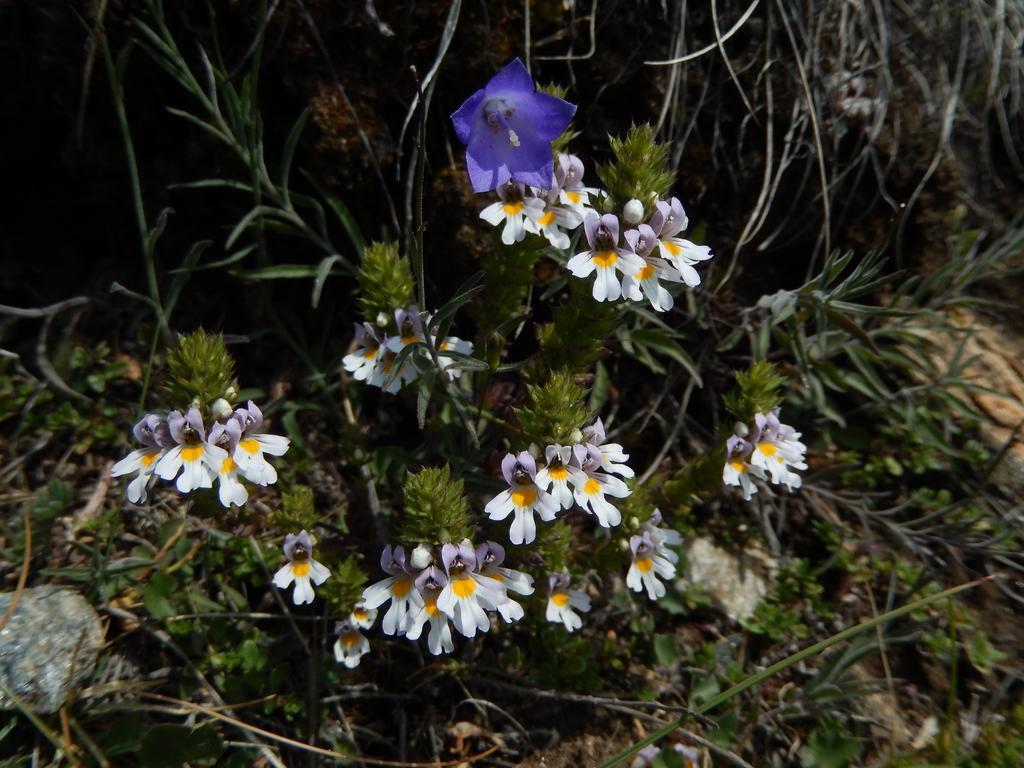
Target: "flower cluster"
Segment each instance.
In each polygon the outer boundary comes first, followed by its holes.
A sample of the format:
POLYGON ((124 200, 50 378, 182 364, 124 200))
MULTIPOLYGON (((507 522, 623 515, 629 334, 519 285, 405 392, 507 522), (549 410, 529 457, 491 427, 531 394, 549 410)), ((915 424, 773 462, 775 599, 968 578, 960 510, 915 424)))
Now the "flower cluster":
MULTIPOLYGON (((432 365, 426 346, 427 331, 432 317, 431 313, 421 313, 414 303, 405 308, 395 309, 393 319, 382 315, 376 324, 366 322, 355 324, 355 350, 343 358, 343 367, 356 379, 394 394, 432 365), (409 352, 402 354, 405 348, 414 345, 409 352)), ((461 370, 457 363, 457 356, 470 356, 474 344, 450 335, 439 342, 432 334, 429 343, 436 349, 440 367, 452 380, 459 376, 461 370)))
POLYGON ((634 591, 640 592, 646 589, 649 598, 654 601, 666 594, 666 588, 657 577, 668 580, 675 577, 678 554, 668 547, 678 547, 682 542, 681 534, 673 529, 661 528, 662 516, 659 509, 655 509, 648 521, 642 525, 639 533, 630 538, 629 545, 632 556, 632 560, 626 579, 627 586, 634 591))
POLYGON ((545 522, 553 521, 559 511, 571 509, 574 503, 586 512, 593 515, 602 527, 615 527, 621 522, 621 513, 607 498, 627 498, 632 492, 621 478, 632 478, 635 472, 625 463, 629 458, 619 443, 608 443, 603 423, 599 418, 583 431, 583 442, 572 446, 550 445, 545 448, 546 466, 538 471, 534 458, 526 451, 506 455, 502 462, 502 472, 508 488, 497 495, 486 505, 485 512, 491 520, 500 521, 513 516, 509 537, 513 544, 531 544, 536 538, 535 513, 545 522))
POLYGON ((802 478, 792 470, 803 470, 807 468, 805 461, 806 447, 799 439, 801 435, 790 426, 780 423, 778 417, 779 409, 767 414, 757 412, 754 417, 755 425, 753 431, 746 424, 738 424, 735 433, 728 438, 726 445, 726 460, 723 470, 723 480, 726 485, 740 486, 744 500, 750 500, 757 489, 751 477, 769 481, 773 484, 784 484, 790 491, 800 487, 802 478))
POLYGON ((614 301, 621 297, 640 302, 646 297, 656 311, 663 312, 670 310, 674 304, 673 296, 660 282, 683 283, 692 289, 702 282, 694 265, 711 258, 710 248, 696 244, 679 236, 688 227, 688 219, 680 201, 674 197, 668 201, 658 200, 645 223, 642 203, 637 200, 630 200, 624 208, 623 219, 638 226, 623 232, 618 215, 610 213, 589 212, 583 222, 589 248, 573 256, 566 265, 574 276, 585 279, 594 273, 593 297, 599 301, 614 301))
POLYGON ((257 485, 266 486, 277 482, 277 472, 265 457, 283 455, 289 448, 289 438, 261 432, 263 414, 252 401, 232 411, 227 401, 219 400, 212 405, 214 420, 208 433, 198 408, 192 406, 185 415, 175 409, 165 416, 147 413, 134 427, 132 432, 141 447, 115 464, 110 473, 115 477, 136 474, 127 486, 127 498, 133 503, 144 503, 154 476, 166 480, 176 480, 177 490, 185 495, 199 488, 212 488, 217 481, 219 499, 223 506, 244 505, 249 493, 238 477, 257 485))
POLYGON ((429 623, 427 646, 433 655, 454 651, 452 626, 465 637, 472 638, 479 632, 487 632, 491 626, 488 612, 495 612, 508 624, 524 616, 523 606, 508 594, 530 595, 534 592, 533 579, 528 574, 504 566, 505 551, 498 543, 488 541, 476 547, 466 538, 459 544, 445 543, 440 549, 440 558, 432 547, 420 544, 408 557, 403 546, 386 546, 381 557, 381 567, 389 576, 364 589, 362 605, 367 611, 389 604, 382 621, 382 629, 386 635, 404 635, 411 640, 418 640, 429 623))

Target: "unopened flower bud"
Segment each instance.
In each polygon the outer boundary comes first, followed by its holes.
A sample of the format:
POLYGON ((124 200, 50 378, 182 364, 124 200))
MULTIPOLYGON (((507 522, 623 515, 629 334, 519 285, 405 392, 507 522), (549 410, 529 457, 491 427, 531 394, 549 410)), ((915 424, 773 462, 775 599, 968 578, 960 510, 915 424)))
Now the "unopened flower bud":
POLYGON ((736 422, 734 426, 734 433, 740 437, 747 437, 749 434, 749 429, 747 425, 743 422, 736 422))
POLYGON ((637 225, 643 220, 644 214, 644 208, 643 203, 639 200, 634 198, 628 201, 625 205, 623 211, 623 218, 629 225, 637 225))
POLYGON ((230 403, 225 398, 219 398, 211 404, 211 415, 215 420, 222 421, 228 419, 231 415, 233 411, 230 403))
POLYGON ((226 388, 224 392, 224 397, 229 403, 235 400, 238 396, 238 392, 235 386, 231 385, 226 388))
POLYGON ((578 429, 574 429, 570 436, 569 443, 572 444, 578 444, 583 442, 583 436, 582 432, 578 429))
POLYGON ((376 320, 376 324, 378 327, 385 328, 388 324, 390 320, 390 316, 382 311, 377 314, 376 320))
POLYGON ((426 568, 432 564, 434 559, 432 549, 423 543, 413 549, 410 558, 410 563, 414 568, 422 570, 426 568))

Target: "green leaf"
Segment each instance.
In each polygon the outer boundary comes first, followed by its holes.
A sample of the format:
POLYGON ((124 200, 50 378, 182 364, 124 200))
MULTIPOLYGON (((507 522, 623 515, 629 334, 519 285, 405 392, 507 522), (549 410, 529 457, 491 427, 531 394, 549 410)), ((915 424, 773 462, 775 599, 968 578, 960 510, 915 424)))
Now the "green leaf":
POLYGON ((170 596, 177 588, 177 580, 171 575, 161 572, 157 572, 150 577, 144 590, 143 601, 146 608, 154 618, 163 618, 174 615, 177 613, 170 600, 170 596))
POLYGON ((326 202, 345 230, 356 251, 357 255, 361 256, 366 244, 357 222, 348 207, 336 196, 327 190, 317 179, 304 170, 303 174, 326 202))
POLYGON ((678 656, 678 649, 675 635, 669 634, 660 634, 655 636, 653 643, 653 647, 656 663, 660 666, 668 666, 674 662, 678 656))
POLYGON ((1007 655, 993 646, 984 631, 977 629, 971 636, 965 645, 969 661, 979 671, 986 675, 991 673, 996 665, 1006 659, 1007 655))
POLYGON ((281 165, 281 186, 286 203, 288 200, 289 180, 292 163, 299 139, 310 114, 310 108, 306 107, 296 120, 286 140, 281 165))
POLYGON ((149 768, 181 768, 187 763, 203 762, 212 763, 221 755, 225 747, 223 740, 211 723, 194 729, 179 725, 161 724, 150 729, 143 738, 140 751, 141 762, 149 768))
POLYGON ((312 297, 311 302, 314 309, 318 306, 323 288, 332 266, 337 262, 342 260, 341 256, 334 254, 324 258, 317 267, 312 292, 312 297))

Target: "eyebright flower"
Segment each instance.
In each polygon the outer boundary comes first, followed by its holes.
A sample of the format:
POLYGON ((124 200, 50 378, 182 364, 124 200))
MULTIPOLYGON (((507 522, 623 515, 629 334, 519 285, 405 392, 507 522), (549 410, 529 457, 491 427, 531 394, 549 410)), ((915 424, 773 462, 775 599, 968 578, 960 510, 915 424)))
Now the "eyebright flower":
POLYGON ((638 228, 626 231, 624 237, 634 251, 646 264, 636 273, 624 275, 622 279, 622 294, 632 300, 641 302, 646 295, 655 311, 666 312, 673 308, 674 302, 672 294, 659 284, 659 279, 671 282, 682 282, 683 278, 675 267, 665 260, 651 255, 658 241, 653 229, 648 224, 640 224, 638 228))
POLYGON ((127 498, 133 503, 141 503, 146 500, 148 486, 152 479, 157 464, 167 448, 175 444, 171 436, 165 419, 155 414, 146 414, 133 428, 133 433, 136 439, 143 447, 133 451, 114 465, 111 470, 111 477, 120 477, 137 471, 136 477, 128 483, 127 498))
POLYGON ((591 249, 575 255, 567 263, 567 268, 575 277, 586 278, 596 271, 597 275, 593 288, 593 296, 597 301, 616 300, 621 296, 620 282, 616 275, 616 271, 626 274, 635 274, 645 266, 645 262, 628 248, 619 246, 619 221, 612 213, 599 216, 592 212, 584 221, 584 230, 591 249))
POLYGON ((551 191, 557 190, 558 199, 583 218, 594 212, 590 204, 590 195, 598 195, 600 190, 583 185, 584 166, 581 160, 576 156, 563 153, 559 153, 554 171, 555 177, 555 184, 551 191))
POLYGON ((546 620, 553 623, 563 623, 567 631, 572 632, 582 627, 582 619, 575 611, 586 613, 591 610, 591 599, 587 594, 579 590, 570 589, 570 578, 567 573, 549 574, 549 594, 546 612, 546 620))
POLYGON ((605 498, 606 494, 618 498, 628 497, 631 492, 624 482, 618 478, 600 471, 602 467, 602 458, 599 449, 591 445, 575 445, 573 449, 573 463, 571 471, 574 487, 574 497, 578 505, 595 516, 602 527, 616 527, 621 521, 621 512, 605 498))
POLYGON ((369 323, 355 324, 355 339, 356 349, 351 353, 344 356, 342 363, 345 370, 353 374, 353 378, 360 381, 367 381, 371 376, 376 368, 381 347, 384 343, 385 339, 378 335, 377 330, 369 323))
POLYGON ((601 419, 597 418, 593 424, 583 428, 582 433, 584 442, 598 449, 600 456, 600 466, 606 472, 619 475, 624 478, 633 478, 635 473, 625 462, 629 459, 629 455, 624 453, 622 445, 617 443, 608 443, 605 428, 601 419))
POLYGON ((514 516, 510 531, 510 541, 514 544, 530 544, 536 539, 536 524, 533 513, 538 513, 543 521, 553 521, 559 508, 557 502, 536 483, 537 474, 536 463, 528 452, 524 451, 515 456, 509 452, 502 461, 502 473, 510 488, 500 493, 486 505, 485 512, 491 520, 505 520, 511 512, 514 516))
POLYGON ((656 233, 661 254, 667 260, 677 269, 687 286, 695 287, 701 283, 699 273, 692 267, 699 262, 710 259, 712 255, 709 247, 697 245, 688 240, 676 236, 688 227, 688 220, 682 205, 678 199, 673 197, 670 202, 660 201, 656 202, 656 211, 651 215, 650 224, 652 230, 656 233))
POLYGON ((238 479, 238 468, 233 458, 236 448, 241 436, 241 426, 238 420, 232 418, 223 423, 217 421, 210 430, 209 439, 210 443, 224 450, 226 454, 217 469, 219 484, 219 500, 224 507, 229 507, 233 504, 237 506, 244 505, 248 497, 248 492, 244 486, 238 479))
POLYGON ((767 471, 773 484, 784 484, 790 490, 801 487, 801 476, 789 470, 794 469, 802 470, 808 468, 805 462, 806 446, 798 439, 802 436, 789 425, 780 424, 777 410, 770 414, 755 413, 756 428, 751 438, 753 449, 748 462, 767 471))
POLYGON ((263 414, 251 399, 245 408, 236 409, 232 418, 237 420, 241 429, 241 434, 233 455, 234 462, 244 477, 251 482, 263 486, 274 484, 277 479, 277 470, 265 459, 265 454, 271 456, 280 456, 286 453, 291 442, 287 437, 259 432, 263 422, 263 414))
POLYGON ((574 210, 560 206, 550 200, 538 198, 530 198, 527 202, 526 210, 527 218, 525 225, 527 231, 544 236, 553 247, 562 250, 567 249, 570 244, 570 239, 567 233, 579 226, 583 219, 582 215, 574 210))
POLYGON ((415 611, 422 607, 422 598, 414 586, 414 575, 407 565, 405 551, 401 545, 393 547, 386 545, 381 556, 381 568, 390 576, 366 588, 363 594, 363 606, 368 609, 375 609, 390 600, 391 604, 382 621, 382 629, 385 634, 392 635, 405 630, 410 611, 415 611))
POLYGON ((474 637, 477 631, 488 632, 490 624, 485 610, 495 610, 508 600, 505 588, 501 583, 478 572, 478 563, 472 543, 466 539, 458 545, 444 544, 442 548, 442 558, 449 580, 437 598, 437 607, 452 618, 459 632, 469 638, 474 637))
POLYGON ((551 179, 553 170, 551 142, 563 133, 575 112, 575 106, 557 97, 537 92, 533 81, 522 62, 517 57, 491 78, 485 87, 469 97, 451 117, 457 136, 466 146, 467 167, 474 192, 492 190, 511 180, 543 188, 551 179))
POLYGON ((572 447, 555 444, 547 446, 545 450, 546 467, 537 472, 536 482, 538 487, 548 492, 555 500, 561 509, 570 509, 573 505, 573 495, 568 483, 570 476, 569 464, 572 457, 572 447))
POLYGON ((367 382, 370 386, 376 386, 391 394, 395 394, 403 387, 415 379, 417 375, 417 370, 412 359, 412 355, 406 356, 401 362, 397 371, 393 373, 398 356, 392 349, 385 348, 381 354, 379 362, 367 382))
POLYGON ((626 579, 627 587, 638 592, 646 589, 648 596, 652 601, 665 595, 666 587, 657 579, 658 575, 665 579, 674 578, 676 573, 675 563, 679 557, 663 546, 655 543, 649 532, 645 531, 639 535, 635 535, 630 538, 630 547, 633 557, 626 579))
POLYGON ((184 417, 179 411, 171 411, 167 420, 170 434, 177 445, 171 448, 159 459, 154 470, 157 476, 165 480, 171 480, 177 477, 176 486, 179 492, 187 494, 198 488, 211 488, 215 477, 222 463, 228 456, 224 450, 206 442, 206 433, 198 408, 192 407, 184 417))
POLYGON ((474 347, 473 343, 453 336, 449 336, 437 346, 439 364, 441 369, 447 373, 450 379, 454 380, 462 373, 462 369, 457 358, 443 353, 452 352, 468 357, 472 354, 474 347))
POLYGON ((377 610, 366 608, 362 602, 358 602, 354 608, 348 619, 349 622, 363 629, 368 629, 372 627, 375 621, 377 614, 377 610))
POLYGON ((438 656, 442 653, 450 653, 455 649, 448 615, 438 608, 437 602, 441 592, 448 582, 447 576, 436 566, 430 565, 416 578, 416 587, 422 597, 422 605, 415 611, 409 614, 406 632, 406 637, 411 640, 418 640, 422 633, 423 626, 429 621, 430 627, 427 640, 428 649, 432 655, 438 656))
POLYGON ((750 443, 741 436, 734 434, 728 438, 726 445, 726 460, 723 470, 723 482, 727 485, 740 487, 743 493, 743 499, 748 502, 758 490, 751 478, 752 475, 760 479, 765 479, 764 470, 759 466, 748 463, 748 459, 753 449, 750 443))
MULTIPOLYGON (((521 595, 531 595, 534 591, 533 579, 529 574, 509 568, 502 567, 505 557, 505 549, 495 542, 489 541, 477 547, 476 554, 479 567, 481 574, 498 582, 504 586, 508 592, 514 592, 521 595)), ((497 610, 507 624, 524 617, 524 608, 516 601, 509 596, 506 603, 497 606, 497 610)))
MULTIPOLYGON (((524 188, 522 184, 509 181, 497 189, 499 201, 489 205, 481 211, 480 218, 486 221, 493 226, 498 226, 504 223, 501 238, 504 244, 511 245, 524 239, 527 231, 528 214, 524 188)), ((544 202, 531 197, 530 202, 532 209, 541 209, 544 202)))
POLYGON ((310 535, 303 529, 299 534, 287 534, 283 549, 288 562, 277 571, 273 578, 273 585, 280 589, 287 589, 294 580, 293 603, 297 605, 314 602, 313 584, 320 585, 329 577, 330 571, 312 557, 313 544, 310 535))
POLYGON ((369 652, 370 648, 368 640, 359 630, 359 625, 351 621, 351 620, 336 622, 335 632, 339 635, 333 647, 335 659, 350 669, 358 666, 362 656, 369 652))

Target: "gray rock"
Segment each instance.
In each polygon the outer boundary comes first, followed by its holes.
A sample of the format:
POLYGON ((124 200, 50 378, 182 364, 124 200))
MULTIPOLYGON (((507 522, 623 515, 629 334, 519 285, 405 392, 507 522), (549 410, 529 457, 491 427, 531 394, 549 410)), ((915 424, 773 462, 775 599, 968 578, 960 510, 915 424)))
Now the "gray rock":
MULTIPOLYGON (((11 691, 27 706, 38 713, 53 713, 63 705, 73 691, 92 675, 104 639, 102 625, 96 612, 80 594, 72 589, 48 585, 24 590, 11 618, 0 634, 0 709, 15 709, 15 702, 4 693, 4 689, 11 691)), ((0 593, 0 617, 6 612, 14 592, 0 593)))
POLYGON ((762 599, 768 594, 778 568, 777 562, 757 544, 751 543, 743 553, 738 556, 716 546, 710 538, 697 538, 689 541, 684 551, 687 565, 682 584, 696 585, 706 594, 734 621, 740 621, 751 616, 762 599))

